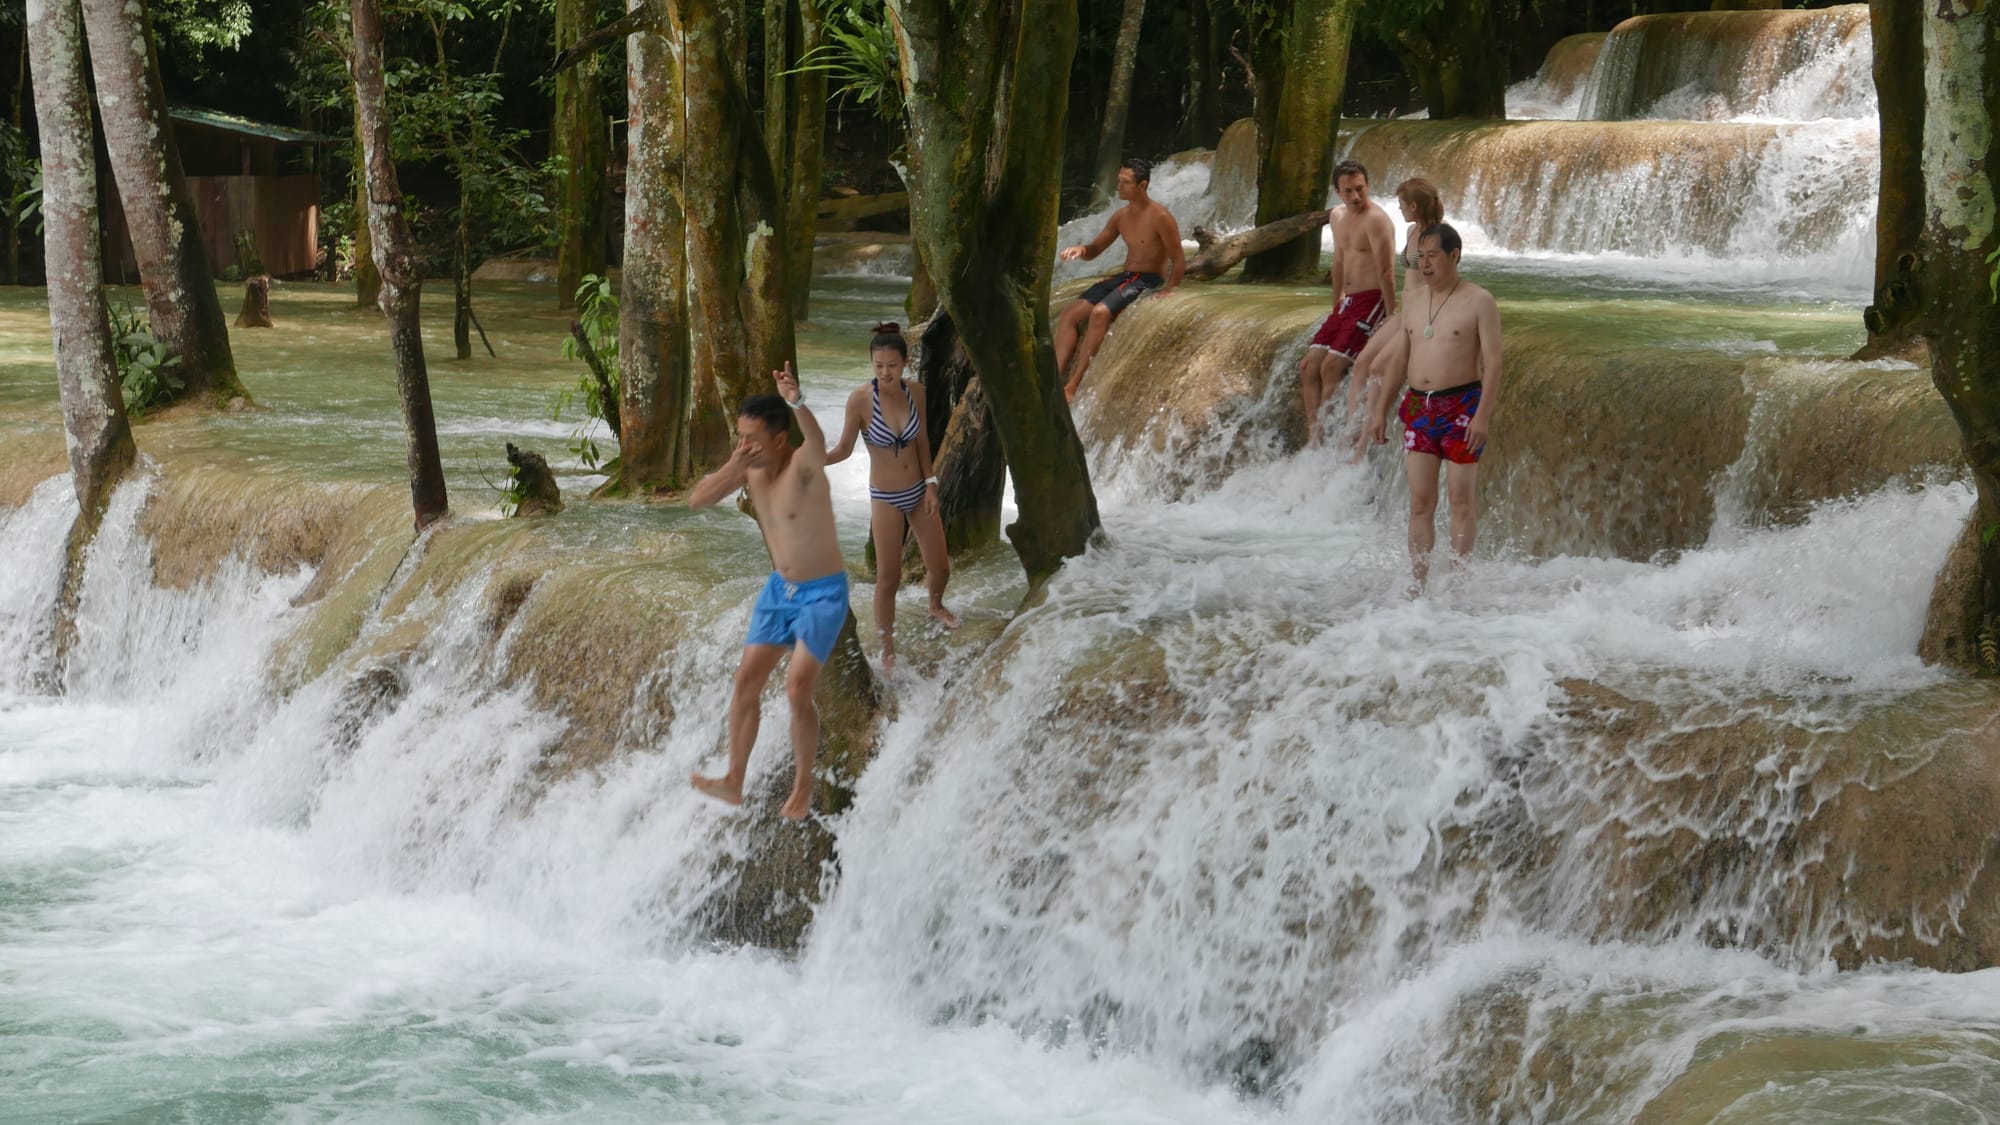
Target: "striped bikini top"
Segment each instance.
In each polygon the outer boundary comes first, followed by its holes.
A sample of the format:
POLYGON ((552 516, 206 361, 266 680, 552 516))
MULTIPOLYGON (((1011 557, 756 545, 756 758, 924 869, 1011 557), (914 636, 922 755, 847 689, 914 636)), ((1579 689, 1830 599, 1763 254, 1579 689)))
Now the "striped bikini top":
POLYGON ((886 423, 881 409, 880 382, 871 378, 872 412, 871 420, 862 432, 863 441, 870 446, 885 447, 894 446, 898 453, 916 439, 921 427, 907 383, 903 387, 909 410, 907 422, 900 433, 891 430, 886 423))

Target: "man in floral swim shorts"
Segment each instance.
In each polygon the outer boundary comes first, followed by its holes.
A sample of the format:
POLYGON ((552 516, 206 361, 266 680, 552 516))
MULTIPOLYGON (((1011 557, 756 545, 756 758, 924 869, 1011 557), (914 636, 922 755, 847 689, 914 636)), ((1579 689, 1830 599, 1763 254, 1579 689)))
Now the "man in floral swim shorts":
POLYGON ((1409 388, 1400 406, 1410 496, 1409 548, 1413 573, 1412 594, 1423 591, 1434 546, 1439 474, 1442 466, 1450 505, 1450 551, 1455 566, 1462 568, 1473 547, 1477 520, 1476 497, 1477 462, 1484 450, 1501 378, 1501 332, 1497 305, 1489 291, 1459 276, 1462 239, 1451 225, 1440 223, 1423 231, 1418 241, 1418 266, 1426 288, 1408 294, 1403 321, 1402 377, 1397 377, 1394 362, 1370 408, 1369 433, 1377 443, 1385 442, 1388 405, 1405 379, 1409 388))

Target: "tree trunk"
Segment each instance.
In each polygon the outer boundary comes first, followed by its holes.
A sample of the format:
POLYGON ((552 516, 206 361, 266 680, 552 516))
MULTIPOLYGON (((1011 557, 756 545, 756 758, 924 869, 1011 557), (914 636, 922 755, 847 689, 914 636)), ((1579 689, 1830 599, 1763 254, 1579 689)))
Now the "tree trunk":
POLYGON ((734 420, 740 401, 749 394, 770 389, 768 372, 794 357, 784 217, 768 155, 751 112, 739 73, 742 34, 740 6, 721 0, 686 0, 677 6, 682 85, 690 134, 704 143, 685 147, 679 198, 685 215, 692 348, 693 404, 690 432, 693 467, 701 470, 727 459, 734 445, 734 420))
POLYGON ((367 308, 379 308, 381 279, 374 257, 369 216, 366 152, 362 137, 362 121, 358 112, 355 121, 355 141, 353 165, 354 197, 354 277, 358 305, 367 308))
POLYGON ((1093 204, 1101 206, 1114 200, 1118 169, 1121 162, 1140 32, 1146 0, 1124 0, 1122 16, 1113 55, 1112 65, 1095 167, 1093 204))
POLYGON ((1205 227, 1197 227, 1192 234, 1201 249, 1186 263, 1185 278, 1198 280, 1211 280, 1220 276, 1241 260, 1264 250, 1287 243, 1310 231, 1317 239, 1317 231, 1328 223, 1328 211, 1321 210, 1297 215, 1219 239, 1205 227))
POLYGON ((78 525, 85 539, 94 530, 112 490, 135 459, 136 451, 124 407, 105 306, 92 123, 83 74, 83 38, 77 0, 45 0, 29 12, 26 27, 35 77, 36 113, 42 154, 44 243, 53 346, 70 463, 80 510, 78 525))
MULTIPOLYGON (((619 337, 620 407, 620 468, 626 488, 679 487, 692 479, 694 465, 687 431, 692 391, 689 352, 685 221, 678 198, 685 131, 685 104, 679 92, 670 43, 664 35, 645 30, 627 39, 628 151, 619 337)), ((633 0, 637 10, 646 0, 633 0)))
POLYGON ((416 529, 420 531, 447 513, 447 500, 422 344, 419 308, 422 281, 414 251, 414 241, 402 211, 402 201, 393 159, 383 71, 383 32, 376 0, 352 0, 353 53, 350 60, 363 146, 368 200, 367 216, 375 265, 380 277, 380 307, 388 319, 408 448, 407 462, 416 529))
POLYGON ((1993 124, 2000 116, 2000 11, 1978 0, 1938 0, 1922 4, 1924 120, 1921 164, 1926 200, 1925 224, 1918 252, 1918 331, 1929 348, 1933 378, 1959 424, 1977 486, 1983 628, 1989 638, 2000 624, 2000 525, 2000 308, 1996 308, 1996 270, 2000 270, 2000 224, 1996 224, 2000 147, 1993 124))
POLYGON ((986 395, 1012 477, 1021 519, 1007 530, 1032 585, 1039 586, 1067 558, 1082 553, 1100 525, 1086 460, 1055 371, 1048 312, 1069 74, 1076 41, 1076 8, 1063 0, 1025 0, 1015 5, 954 5, 948 0, 887 0, 897 26, 909 136, 909 164, 904 174, 912 199, 912 229, 937 288, 940 306, 950 314, 986 395))
MULTIPOLYGON (((565 170, 560 190, 561 234, 558 255, 557 293, 559 308, 571 308, 583 275, 606 273, 607 141, 600 70, 594 53, 556 74, 551 142, 552 155, 562 158, 565 170)), ((565 49, 593 29, 598 8, 596 0, 557 0, 554 32, 557 49, 565 49)))
MULTIPOLYGON (((789 308, 794 320, 804 320, 808 314, 817 210, 821 189, 828 78, 824 69, 798 70, 788 76, 786 109, 789 119, 785 134, 787 152, 785 161, 773 161, 773 167, 788 174, 784 189, 786 205, 787 270, 790 287, 789 308)), ((799 67, 824 41, 823 14, 819 0, 792 0, 783 6, 793 11, 791 68, 799 67)))
POLYGON ((1878 94, 1880 165, 1873 303, 1864 312, 1863 320, 1870 336, 1856 358, 1873 358, 1901 351, 1911 341, 1910 322, 1919 310, 1919 297, 1913 289, 1917 260, 1914 254, 1923 233, 1926 215, 1923 161, 1925 52, 1922 4, 1915 0, 1873 0, 1870 13, 1873 44, 1873 75, 1878 94))
POLYGON ((184 384, 175 397, 215 406, 245 394, 235 369, 226 322, 191 193, 182 174, 144 0, 82 0, 109 159, 144 286, 154 336, 182 360, 176 369, 184 384))
POLYGON ((939 481, 939 504, 949 553, 955 556, 998 542, 1006 465, 984 394, 948 314, 939 313, 921 328, 918 356, 918 375, 926 390, 926 410, 932 447, 938 451, 934 468, 939 481))
POLYGON ((471 338, 472 305, 471 301, 470 194, 468 186, 461 179, 460 192, 460 217, 454 236, 454 346, 457 360, 466 360, 472 357, 471 338))
POLYGON ((936 311, 938 306, 936 286, 929 272, 920 244, 913 240, 910 247, 911 259, 911 284, 905 300, 905 310, 910 323, 919 324, 928 321, 936 311))
POLYGON ((1445 0, 1444 5, 1399 39, 1406 67, 1416 82, 1432 119, 1463 118, 1504 119, 1507 51, 1495 21, 1493 6, 1486 0, 1445 0))
MULTIPOLYGON (((1297 0, 1284 27, 1265 29, 1258 71, 1259 164, 1257 222, 1259 226, 1326 206, 1350 40, 1361 0, 1297 0), (1282 39, 1277 46, 1267 42, 1276 35, 1282 39)), ((1295 280, 1318 273, 1320 239, 1315 231, 1247 259, 1242 276, 1245 281, 1295 280)))
POLYGON ((1191 0, 1175 19, 1182 26, 1186 49, 1187 66, 1182 108, 1182 122, 1177 132, 1180 148, 1213 147, 1222 130, 1217 107, 1221 72, 1221 15, 1209 0, 1191 0))

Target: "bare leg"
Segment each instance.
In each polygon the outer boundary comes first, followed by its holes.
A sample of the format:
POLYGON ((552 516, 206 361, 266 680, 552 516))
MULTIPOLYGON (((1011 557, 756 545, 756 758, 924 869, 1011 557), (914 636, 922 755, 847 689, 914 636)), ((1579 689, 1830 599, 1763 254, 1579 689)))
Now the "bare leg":
POLYGON ((1372 385, 1377 374, 1377 366, 1387 348, 1390 337, 1398 322, 1393 317, 1374 332, 1352 364, 1347 397, 1348 410, 1346 440, 1352 447, 1351 460, 1358 461, 1363 453, 1364 430, 1373 406, 1372 385))
MULTIPOLYGON (((1321 402, 1320 411, 1322 415, 1332 403, 1333 395, 1352 365, 1353 359, 1328 351, 1322 354, 1320 377, 1321 402)), ((1321 419, 1322 439, 1324 431, 1324 423, 1321 419)), ((1352 396, 1350 391, 1350 410, 1352 396)))
POLYGON ((1308 347, 1300 366, 1300 381, 1303 409, 1308 428, 1307 445, 1311 447, 1318 445, 1322 435, 1319 411, 1323 396, 1320 385, 1320 369, 1322 358, 1329 353, 1322 347, 1308 347))
POLYGON ((876 557, 876 573, 874 603, 874 617, 881 645, 884 673, 895 671, 895 599, 900 587, 903 556, 905 519, 902 512, 891 504, 877 500, 871 502, 871 525, 876 557))
POLYGON ((1093 306, 1080 299, 1071 301, 1059 315, 1054 334, 1054 348, 1059 379, 1066 370, 1077 341, 1077 334, 1093 306))
POLYGON ((746 645, 736 673, 728 720, 729 763, 725 774, 713 778, 691 773, 691 784, 706 795, 733 805, 740 805, 747 762, 759 730, 762 690, 775 666, 787 650, 781 645, 746 645))
POLYGON ((943 595, 949 580, 951 566, 940 515, 933 513, 926 515, 921 507, 907 521, 916 537, 925 568, 930 614, 950 630, 960 626, 960 619, 946 608, 943 601, 943 595))
POLYGON ((1405 456, 1410 492, 1410 517, 1408 540, 1413 579, 1410 591, 1412 596, 1422 592, 1427 581, 1430 558, 1435 545, 1435 511, 1437 504, 1440 459, 1430 454, 1410 453, 1405 456))
POLYGON ((1477 517, 1476 482, 1478 465, 1453 463, 1445 467, 1446 485, 1450 509, 1450 544, 1455 569, 1462 570, 1473 548, 1476 534, 1477 517))
POLYGON ((1106 307, 1099 305, 1091 308, 1075 371, 1071 374, 1065 389, 1066 400, 1073 401, 1083 378, 1112 321, 1112 314, 1106 307))
POLYGON ((780 809, 780 815, 787 819, 800 820, 812 811, 812 771, 820 734, 820 726, 814 694, 822 666, 801 639, 794 647, 791 664, 786 679, 786 690, 791 712, 791 731, 795 760, 795 777, 791 793, 780 809))

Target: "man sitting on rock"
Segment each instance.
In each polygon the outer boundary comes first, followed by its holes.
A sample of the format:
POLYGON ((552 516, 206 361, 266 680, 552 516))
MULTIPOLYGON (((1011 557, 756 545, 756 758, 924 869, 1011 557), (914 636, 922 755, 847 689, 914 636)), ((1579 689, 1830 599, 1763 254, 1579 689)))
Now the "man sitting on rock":
POLYGON ((1088 244, 1066 247, 1058 254, 1062 261, 1093 260, 1123 236, 1128 253, 1122 271, 1095 283, 1062 311, 1055 327, 1055 352, 1059 377, 1065 371, 1076 348, 1078 331, 1084 332, 1075 372, 1067 377, 1064 397, 1073 402, 1084 374, 1116 315, 1147 292, 1164 286, 1163 293, 1174 292, 1183 278, 1185 262, 1179 229, 1170 211, 1149 197, 1150 165, 1146 160, 1135 158, 1124 161, 1118 174, 1117 194, 1127 205, 1114 212, 1099 235, 1088 244), (1161 278, 1162 269, 1171 263, 1171 280, 1161 278))

